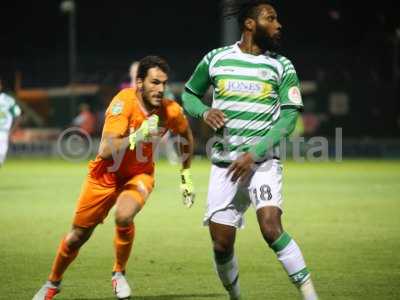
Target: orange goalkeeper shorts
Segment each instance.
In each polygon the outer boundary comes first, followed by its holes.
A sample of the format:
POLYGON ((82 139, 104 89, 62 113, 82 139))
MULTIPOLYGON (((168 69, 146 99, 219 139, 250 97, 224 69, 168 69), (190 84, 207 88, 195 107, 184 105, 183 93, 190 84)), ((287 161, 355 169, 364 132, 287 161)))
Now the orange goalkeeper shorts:
POLYGON ((89 228, 102 223, 115 203, 118 197, 122 192, 131 194, 133 198, 142 206, 144 205, 147 198, 151 192, 154 186, 154 177, 151 175, 143 173, 135 176, 121 184, 109 185, 105 185, 95 178, 88 176, 83 184, 76 208, 73 220, 73 225, 85 228, 89 228))

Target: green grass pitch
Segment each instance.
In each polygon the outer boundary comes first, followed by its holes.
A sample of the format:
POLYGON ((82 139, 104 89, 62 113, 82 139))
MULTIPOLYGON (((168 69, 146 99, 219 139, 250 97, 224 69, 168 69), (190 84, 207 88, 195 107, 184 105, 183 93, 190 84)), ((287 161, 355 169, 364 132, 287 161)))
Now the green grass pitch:
MULTIPOLYGON (((285 180, 284 184, 285 210, 283 218, 285 229, 299 242, 322 300, 337 299, 400 299, 400 161, 359 161, 308 163, 285 162, 285 180)), ((195 206, 189 210, 182 206, 179 189, 178 167, 162 161, 158 163, 156 187, 143 210, 136 219, 137 234, 128 268, 128 278, 134 289, 134 299, 143 300, 227 299, 212 267, 211 245, 207 229, 201 226, 207 189, 209 166, 208 161, 196 160, 192 166, 197 195, 195 206)), ((86 172, 86 163, 70 163, 57 160, 10 160, 0 170, 0 299, 29 300, 46 279, 57 246, 61 237, 68 231, 76 199, 86 172)), ((255 219, 254 211, 251 207, 246 214, 246 228, 238 233, 236 248, 240 266, 240 277, 244 300, 298 299, 298 295, 273 253, 262 240, 255 219)), ((110 281, 110 271, 113 260, 113 211, 104 223, 97 228, 92 238, 82 249, 77 259, 65 274, 62 293, 56 299, 83 300, 95 299, 104 300, 113 299, 110 281)))

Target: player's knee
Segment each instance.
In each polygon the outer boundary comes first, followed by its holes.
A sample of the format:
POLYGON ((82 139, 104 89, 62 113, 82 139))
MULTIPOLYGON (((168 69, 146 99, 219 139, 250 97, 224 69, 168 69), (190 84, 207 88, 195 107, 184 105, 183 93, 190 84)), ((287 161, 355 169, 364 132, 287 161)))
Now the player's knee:
POLYGON ((115 221, 116 225, 122 227, 126 227, 133 223, 133 215, 129 213, 123 212, 116 212, 115 217, 115 221))
POLYGON ((70 248, 73 249, 79 249, 89 238, 92 232, 92 229, 80 228, 73 228, 67 236, 66 235, 65 241, 70 248))
POLYGON ((276 222, 272 220, 265 220, 260 224, 260 228, 263 236, 266 242, 270 245, 282 235, 283 230, 280 224, 281 223, 276 222))
POLYGON ((235 239, 236 232, 236 228, 229 226, 216 223, 215 224, 212 220, 209 225, 210 234, 212 239, 213 247, 214 252, 227 253, 232 253, 233 251, 235 239))
POLYGON ((225 251, 219 251, 214 248, 213 250, 214 252, 214 257, 217 264, 224 264, 232 259, 234 251, 234 249, 232 248, 225 251))
POLYGON ((281 215, 282 213, 280 209, 275 207, 265 207, 257 211, 257 217, 261 232, 266 242, 270 245, 279 238, 283 231, 281 223, 281 215))
POLYGON ((141 209, 142 207, 141 203, 134 198, 131 193, 122 193, 118 199, 117 202, 115 213, 115 221, 116 225, 124 227, 128 226, 132 223, 135 216, 141 209))
POLYGON ((230 241, 229 239, 223 238, 218 238, 213 241, 213 249, 215 253, 218 253, 222 255, 230 255, 233 251, 234 245, 234 241, 230 241))
POLYGON ((135 211, 133 210, 125 210, 120 207, 121 208, 117 208, 115 212, 115 221, 116 225, 122 227, 126 227, 132 224, 135 215, 135 211))

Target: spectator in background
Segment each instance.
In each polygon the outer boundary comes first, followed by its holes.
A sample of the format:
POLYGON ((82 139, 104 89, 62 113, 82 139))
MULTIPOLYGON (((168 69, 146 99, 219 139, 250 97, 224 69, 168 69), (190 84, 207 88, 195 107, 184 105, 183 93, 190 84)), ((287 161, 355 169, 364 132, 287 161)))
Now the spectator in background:
POLYGON ((3 92, 3 82, 0 76, 0 167, 2 166, 5 160, 8 148, 9 139, 9 135, 13 128, 13 120, 15 126, 15 118, 21 114, 21 109, 17 104, 14 98, 7 94, 3 92))
POLYGON ((87 103, 83 103, 79 105, 80 113, 73 119, 72 123, 73 125, 78 127, 85 132, 91 136, 95 133, 96 127, 96 118, 94 114, 90 111, 90 107, 87 103))
POLYGON ((135 61, 130 65, 129 74, 130 81, 124 82, 119 86, 120 90, 124 89, 125 88, 134 88, 136 85, 136 77, 139 64, 139 62, 137 61, 135 61))

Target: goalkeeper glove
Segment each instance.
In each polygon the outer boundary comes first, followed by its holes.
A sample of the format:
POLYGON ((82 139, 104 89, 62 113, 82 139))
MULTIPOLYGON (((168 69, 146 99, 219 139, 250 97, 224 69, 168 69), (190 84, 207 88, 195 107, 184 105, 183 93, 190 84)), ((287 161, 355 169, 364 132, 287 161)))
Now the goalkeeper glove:
POLYGON ((129 138, 130 150, 134 150, 136 143, 145 140, 149 138, 153 135, 157 133, 157 131, 159 119, 158 115, 152 114, 148 119, 143 121, 140 127, 135 131, 129 135, 129 138))
POLYGON ((194 203, 195 194, 192 180, 191 175, 190 169, 185 169, 181 171, 181 183, 180 187, 183 197, 183 203, 186 207, 190 208, 194 203))

